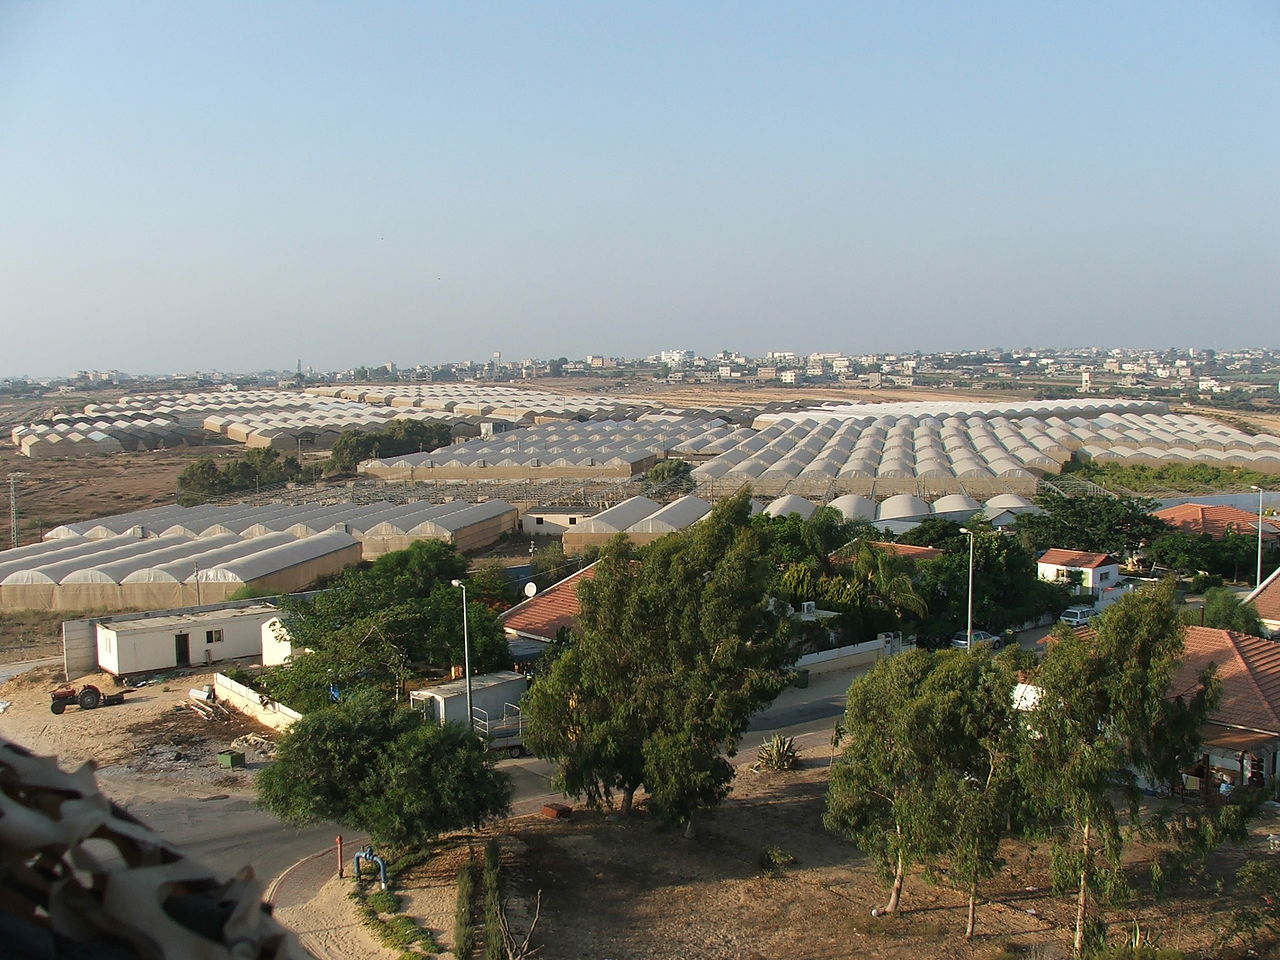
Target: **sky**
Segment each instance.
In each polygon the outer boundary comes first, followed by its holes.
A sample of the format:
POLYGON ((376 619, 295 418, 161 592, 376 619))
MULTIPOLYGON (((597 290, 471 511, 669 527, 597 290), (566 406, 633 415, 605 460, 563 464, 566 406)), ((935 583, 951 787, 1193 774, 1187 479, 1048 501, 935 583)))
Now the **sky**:
POLYGON ((82 369, 146 372, 437 363, 468 359, 647 355, 665 349, 884 352, 1000 346, 1280 347, 1280 6, 1269 0, 1090 2, 615 2, 329 2, 325 0, 0 0, 0 376, 60 374, 82 369))

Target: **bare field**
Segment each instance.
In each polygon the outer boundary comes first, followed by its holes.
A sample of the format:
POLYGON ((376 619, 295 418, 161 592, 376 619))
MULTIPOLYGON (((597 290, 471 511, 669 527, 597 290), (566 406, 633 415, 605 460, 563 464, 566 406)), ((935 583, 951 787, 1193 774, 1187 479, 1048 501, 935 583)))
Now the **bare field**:
MULTIPOLYGON (((528 918, 540 892, 541 916, 534 939, 544 960, 598 960, 603 957, 654 960, 842 960, 848 958, 919 960, 988 960, 999 955, 1065 959, 1070 950, 1075 900, 1050 893, 1048 846, 1008 841, 1002 851, 1006 869, 985 888, 974 941, 963 940, 966 898, 942 878, 931 884, 916 870, 908 877, 901 916, 872 918, 871 909, 883 906, 888 888, 873 865, 855 846, 823 829, 821 820, 828 775, 828 748, 808 748, 798 769, 782 774, 752 773, 742 765, 728 802, 701 822, 694 840, 640 812, 629 818, 578 810, 566 822, 530 817, 509 821, 498 830, 511 903, 518 918, 528 918), (795 861, 779 869, 761 866, 765 848, 777 848, 795 861)), ((1129 854, 1129 872, 1139 892, 1132 902, 1107 910, 1109 940, 1122 942, 1135 923, 1159 938, 1160 947, 1182 950, 1194 958, 1245 956, 1214 947, 1214 938, 1231 911, 1247 904, 1232 888, 1231 877, 1245 858, 1267 856, 1267 834, 1277 828, 1273 812, 1244 846, 1217 854, 1210 866, 1210 885, 1223 890, 1191 889, 1157 900, 1148 895, 1145 877, 1154 848, 1136 844, 1129 854)), ((406 894, 418 884, 434 887, 456 865, 457 847, 439 857, 450 869, 427 869, 408 878, 406 894)), ((448 942, 439 914, 420 917, 448 942)), ((467 836, 458 842, 481 847, 484 838, 467 836)))

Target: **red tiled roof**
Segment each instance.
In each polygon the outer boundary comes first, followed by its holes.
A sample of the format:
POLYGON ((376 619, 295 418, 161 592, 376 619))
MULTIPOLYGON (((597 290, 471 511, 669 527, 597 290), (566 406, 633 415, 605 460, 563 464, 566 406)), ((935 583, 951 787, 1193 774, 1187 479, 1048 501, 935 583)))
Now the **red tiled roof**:
MULTIPOLYGON (((1258 525, 1258 514, 1230 506, 1189 503, 1169 507, 1153 512, 1154 516, 1179 529, 1198 534, 1207 534, 1216 539, 1222 539, 1229 529, 1239 533, 1256 533, 1258 525)), ((1262 525, 1264 540, 1280 537, 1280 531, 1274 522, 1264 517, 1262 525)))
POLYGON ((1252 603, 1257 611, 1260 618, 1271 621, 1280 621, 1280 567, 1246 598, 1248 602, 1252 603))
POLYGON ((572 629, 581 610, 577 590, 578 585, 585 579, 594 578, 595 564, 584 569, 558 582, 537 595, 518 604, 503 614, 501 618, 506 629, 524 636, 550 641, 554 640, 558 631, 562 628, 572 629))
POLYGON ((1052 547, 1039 557, 1037 562, 1076 569, 1094 568, 1117 563, 1115 559, 1106 554, 1080 552, 1052 547))
MULTIPOLYGON (((890 555, 901 557, 912 560, 928 560, 935 559, 944 555, 944 551, 940 548, 919 546, 889 542, 870 541, 870 545, 890 555)), ((833 553, 828 559, 834 564, 846 564, 854 562, 854 557, 850 556, 841 557, 833 553)))
POLYGON ((939 548, 928 546, 917 546, 906 544, 887 542, 873 542, 872 545, 891 555, 903 557, 914 560, 925 560, 938 558, 944 555, 944 551, 939 548))
POLYGON ((1230 631, 1188 625, 1185 637, 1186 658, 1171 685, 1170 694, 1195 689, 1200 672, 1211 662, 1217 664, 1217 673, 1222 685, 1222 700, 1210 719, 1226 725, 1264 731, 1280 736, 1280 643, 1230 631))

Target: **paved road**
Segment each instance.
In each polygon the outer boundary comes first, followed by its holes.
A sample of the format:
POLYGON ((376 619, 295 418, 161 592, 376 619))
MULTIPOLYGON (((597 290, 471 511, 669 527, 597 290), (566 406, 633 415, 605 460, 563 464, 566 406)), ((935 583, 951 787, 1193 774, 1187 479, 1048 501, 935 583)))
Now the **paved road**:
POLYGON ((60 656, 30 660, 5 663, 0 664, 0 684, 12 677, 36 667, 56 664, 61 666, 64 659, 60 656))
POLYGON ((252 799, 243 795, 231 796, 210 791, 195 797, 161 801, 140 801, 127 805, 127 809, 149 827, 180 847, 196 859, 223 874, 230 875, 251 864, 257 877, 269 881, 302 857, 331 845, 341 829, 330 823, 301 829, 287 826, 256 807, 252 799))

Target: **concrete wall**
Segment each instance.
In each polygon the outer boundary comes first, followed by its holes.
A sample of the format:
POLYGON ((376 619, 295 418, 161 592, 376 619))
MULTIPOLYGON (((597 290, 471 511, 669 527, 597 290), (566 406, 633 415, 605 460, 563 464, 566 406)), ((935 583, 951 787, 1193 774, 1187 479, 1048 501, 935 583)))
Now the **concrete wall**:
POLYGON ((97 649, 95 621, 89 620, 64 621, 62 627, 64 674, 65 679, 70 680, 94 671, 97 665, 97 649))
POLYGON ((818 673, 843 669, 870 664, 888 655, 884 641, 877 639, 861 643, 819 652, 802 656, 796 663, 797 668, 806 669, 813 673, 818 673))
POLYGON ((303 715, 276 701, 268 701, 264 704, 262 695, 222 674, 216 674, 214 682, 216 696, 222 704, 254 718, 266 726, 278 731, 284 731, 303 715))

